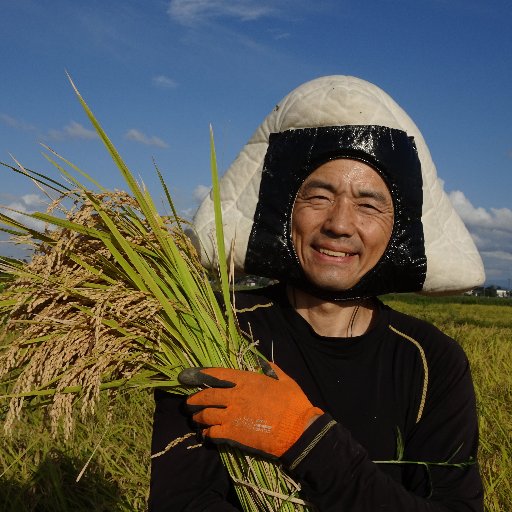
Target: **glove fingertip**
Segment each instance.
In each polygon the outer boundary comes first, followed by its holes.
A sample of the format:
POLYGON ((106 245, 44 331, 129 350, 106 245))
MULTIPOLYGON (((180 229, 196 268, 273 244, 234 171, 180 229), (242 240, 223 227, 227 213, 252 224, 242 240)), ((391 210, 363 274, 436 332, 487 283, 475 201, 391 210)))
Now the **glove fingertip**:
POLYGON ((186 368, 179 373, 177 377, 179 382, 183 385, 190 386, 201 386, 204 381, 204 376, 201 372, 202 368, 186 368))
POLYGON ((273 363, 268 361, 259 356, 258 355, 258 360, 261 368, 264 374, 268 377, 274 378, 274 379, 278 380, 278 376, 275 370, 278 366, 273 363))
POLYGON ((222 428, 218 425, 212 425, 202 430, 204 431, 202 431, 204 437, 207 437, 211 442, 216 443, 216 444, 222 442, 218 439, 219 437, 219 429, 222 428))
POLYGON ((181 371, 178 375, 178 381, 183 385, 195 387, 231 388, 236 385, 232 382, 218 378, 210 374, 226 371, 222 368, 213 368, 195 367, 193 368, 187 368, 181 371))

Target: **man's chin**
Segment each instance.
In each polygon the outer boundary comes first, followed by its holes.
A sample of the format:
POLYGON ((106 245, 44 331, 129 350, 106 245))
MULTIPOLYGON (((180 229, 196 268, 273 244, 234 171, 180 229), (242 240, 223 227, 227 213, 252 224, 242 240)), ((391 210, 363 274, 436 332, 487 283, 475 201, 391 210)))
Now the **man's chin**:
POLYGON ((344 292, 348 290, 353 287, 357 283, 347 283, 338 279, 324 279, 318 280, 308 280, 312 285, 319 290, 331 293, 339 293, 344 292))

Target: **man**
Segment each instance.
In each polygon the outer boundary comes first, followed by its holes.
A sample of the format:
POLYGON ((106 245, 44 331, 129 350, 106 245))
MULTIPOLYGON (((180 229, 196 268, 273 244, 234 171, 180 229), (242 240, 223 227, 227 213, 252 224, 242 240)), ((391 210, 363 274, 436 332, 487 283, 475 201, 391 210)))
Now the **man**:
MULTIPOLYGON (((224 443, 279 460, 287 472, 302 485, 301 497, 319 510, 379 511, 482 511, 482 488, 476 461, 478 437, 474 396, 467 359, 457 344, 432 326, 387 308, 375 296, 392 291, 449 291, 474 285, 455 274, 440 278, 431 247, 432 237, 425 213, 428 160, 417 146, 422 137, 408 121, 397 122, 399 109, 383 92, 365 82, 348 77, 326 77, 301 86, 283 101, 264 124, 260 156, 242 154, 236 162, 254 162, 261 168, 250 229, 237 235, 244 253, 233 257, 245 271, 280 280, 278 284, 261 290, 236 294, 236 306, 241 329, 251 333, 261 352, 271 361, 262 374, 216 368, 185 371, 180 378, 184 384, 203 385, 207 388, 189 398, 184 409, 182 399, 161 393, 157 397, 153 451, 160 451, 171 439, 183 437, 190 431, 187 414, 199 425, 206 442, 201 448, 190 449, 191 437, 154 461, 150 505, 153 510, 237 510, 239 504, 213 444, 224 443), (376 122, 367 122, 368 116, 380 117, 376 122)), ((466 255, 465 278, 481 280, 481 268, 468 239, 459 236, 466 255)), ((248 210, 246 196, 242 192, 230 202, 248 210)), ((201 235, 201 212, 195 218, 201 235)), ((250 143, 246 151, 254 151, 255 143, 250 143)), ((446 266, 450 267, 449 255, 445 253, 446 266)), ((444 223, 449 237, 451 224, 444 223)))

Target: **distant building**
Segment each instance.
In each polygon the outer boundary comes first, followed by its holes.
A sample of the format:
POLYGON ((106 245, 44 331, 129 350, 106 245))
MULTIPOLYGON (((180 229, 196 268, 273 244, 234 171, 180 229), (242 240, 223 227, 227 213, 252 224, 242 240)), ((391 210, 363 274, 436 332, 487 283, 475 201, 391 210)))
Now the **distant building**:
POLYGON ((477 287, 472 290, 465 292, 466 295, 470 295, 480 297, 494 297, 507 298, 512 297, 511 291, 499 288, 494 285, 483 287, 477 287))

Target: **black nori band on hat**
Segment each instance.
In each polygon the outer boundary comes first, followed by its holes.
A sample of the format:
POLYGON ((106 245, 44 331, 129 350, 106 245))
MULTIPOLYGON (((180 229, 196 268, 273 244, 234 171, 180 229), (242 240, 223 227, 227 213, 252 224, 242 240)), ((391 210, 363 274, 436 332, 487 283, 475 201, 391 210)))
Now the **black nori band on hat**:
POLYGON ((420 291, 426 276, 426 261, 423 232, 421 220, 423 198, 421 168, 413 139, 401 130, 372 125, 345 125, 291 130, 271 134, 265 159, 257 204, 245 262, 245 272, 289 282, 314 294, 330 300, 342 300, 372 296, 393 292, 420 291), (388 186, 393 200, 394 210, 394 227, 388 247, 378 263, 350 290, 339 292, 327 292, 312 285, 305 277, 294 250, 291 238, 291 217, 296 196, 301 184, 316 168, 326 162, 338 158, 349 158, 363 161, 376 169, 388 186))

